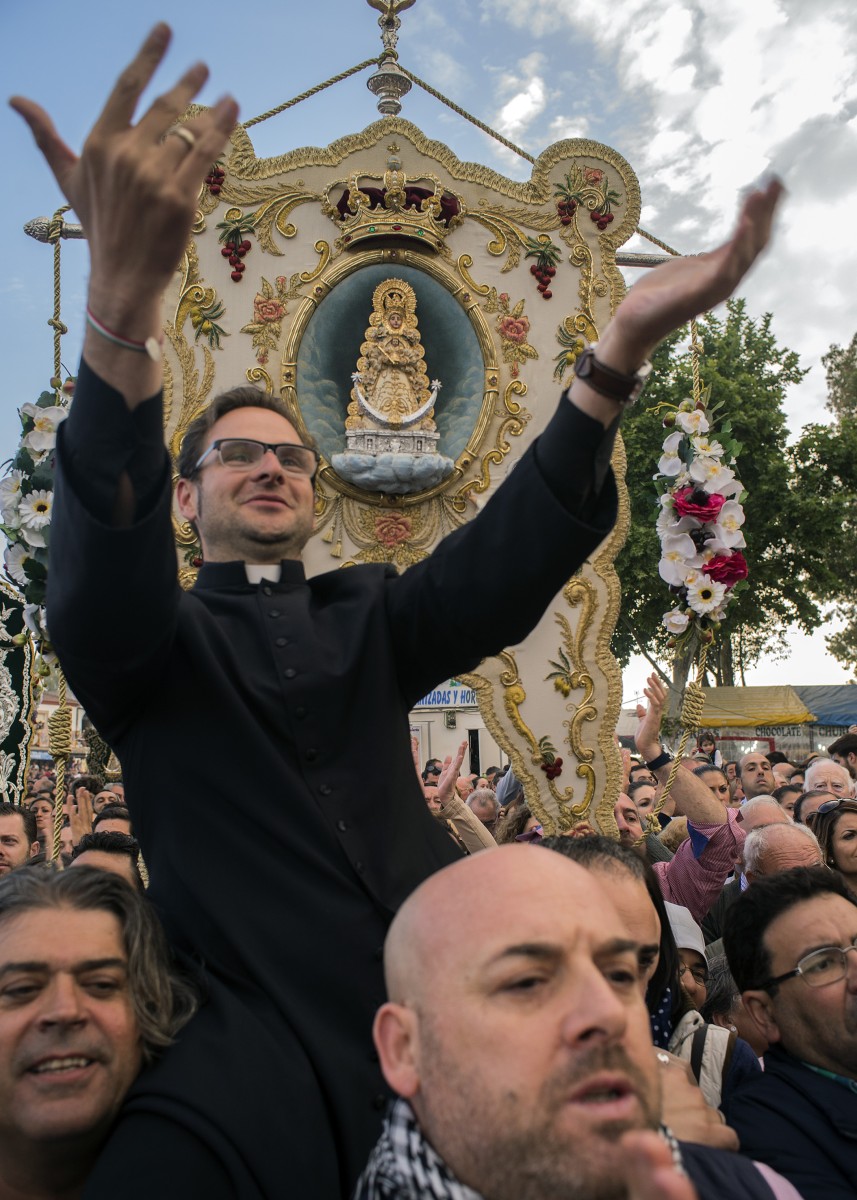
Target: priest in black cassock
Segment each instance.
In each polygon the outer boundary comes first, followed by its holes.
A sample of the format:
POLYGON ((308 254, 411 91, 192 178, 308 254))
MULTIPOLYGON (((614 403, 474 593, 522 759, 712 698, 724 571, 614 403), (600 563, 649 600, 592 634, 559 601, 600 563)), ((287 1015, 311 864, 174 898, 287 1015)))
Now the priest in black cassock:
POLYGON ((312 530, 314 458, 276 400, 240 389, 219 399, 190 431, 181 459, 177 503, 199 532, 205 562, 190 593, 179 589, 171 524, 171 472, 162 432, 160 338, 163 294, 188 241, 200 185, 238 117, 229 97, 179 128, 174 124, 207 78, 204 66, 194 66, 133 125, 134 106, 166 50, 170 31, 161 24, 120 78, 78 159, 61 141, 47 115, 29 100, 14 100, 86 231, 92 260, 86 338, 73 408, 60 433, 48 605, 51 636, 73 690, 120 759, 135 827, 150 872, 150 893, 178 950, 202 965, 209 999, 162 1060, 139 1077, 85 1192, 86 1197, 334 1200, 349 1193, 376 1138, 387 1096, 372 1048, 370 1021, 384 994, 380 951, 392 913, 415 886, 459 852, 428 812, 411 760, 407 712, 433 685, 524 638, 558 590, 607 535, 616 517, 616 490, 608 462, 622 407, 639 392, 643 361, 666 333, 729 295, 767 241, 779 185, 748 199, 734 238, 713 255, 677 261, 647 276, 627 297, 594 354, 588 353, 552 421, 482 512, 402 576, 381 564, 305 578, 300 553, 312 530), (512 552, 515 564, 494 596, 464 594, 457 584, 465 570, 478 575, 512 552))

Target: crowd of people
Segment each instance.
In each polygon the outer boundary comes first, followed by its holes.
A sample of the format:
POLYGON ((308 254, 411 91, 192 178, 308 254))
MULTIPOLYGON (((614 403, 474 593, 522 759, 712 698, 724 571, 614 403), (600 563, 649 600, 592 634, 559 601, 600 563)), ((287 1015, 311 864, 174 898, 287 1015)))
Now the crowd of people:
MULTIPOLYGON (((547 836, 509 766, 474 775, 463 768, 467 742, 451 757, 415 765, 428 809, 464 858, 429 878, 401 906, 385 942, 386 1000, 375 1015, 373 1035, 383 1074, 394 1095, 355 1195, 363 1200, 397 1197, 616 1196, 632 1194, 641 1160, 653 1179, 664 1147, 699 1194, 821 1198, 853 1196, 857 1174, 857 727, 801 765, 752 750, 734 763, 744 798, 723 789, 723 775, 696 752, 682 761, 664 800, 673 761, 658 737, 666 690, 653 675, 616 809, 617 839, 582 821, 562 835, 547 836), (660 1128, 661 1144, 628 1145, 622 1165, 604 1151, 602 1126, 635 1129, 634 1110, 646 1115, 639 1128, 660 1128), (777 767, 811 776, 790 804, 777 785, 777 767), (504 921, 477 898, 503 894, 504 921), (553 1062, 555 1043, 570 1046, 568 1067, 553 1062)), ((204 981, 172 954, 145 891, 122 782, 77 775, 61 798, 69 849, 50 862, 56 794, 53 770, 32 766, 25 805, 0 809, 0 975, 14 1001, 0 1008, 0 1047, 11 1044, 6 1025, 26 1028, 15 1061, 0 1064, 0 1079, 15 1062, 39 1083, 7 1093, 17 1108, 9 1162, 0 1150, 0 1179, 29 1196, 76 1195, 136 1074, 168 1047, 204 999, 204 981), (78 1078, 100 1070, 107 1077, 98 1088, 78 1078), (73 979, 64 993, 55 976, 73 979)))
POLYGON ((34 775, 30 803, 0 812, 0 1193, 12 1199, 271 1200, 285 1195, 320 1200, 674 1200, 853 1196, 857 1070, 857 900, 851 890, 854 778, 830 759, 810 764, 792 814, 777 800, 770 760, 748 753, 735 766, 745 800, 734 808, 712 746, 704 762, 675 765, 659 738, 665 689, 651 677, 613 827, 545 836, 545 811, 509 771, 463 776, 463 753, 415 769, 407 713, 433 685, 524 639, 563 585, 612 530, 618 510, 610 459, 623 408, 640 396, 652 350, 671 332, 730 296, 766 246, 782 188, 776 181, 745 197, 733 237, 712 253, 669 262, 631 288, 596 345, 582 353, 554 415, 479 513, 401 576, 381 563, 306 578, 300 554, 312 533, 317 456, 276 396, 245 386, 220 394, 187 428, 174 475, 162 433, 162 300, 196 221, 198 191, 238 120, 233 99, 188 113, 207 71, 194 65, 134 123, 134 108, 166 52, 170 30, 159 24, 120 76, 78 158, 33 101, 13 99, 86 233, 91 260, 84 352, 71 412, 58 431, 47 609, 52 641, 73 691, 119 758, 126 785, 76 778, 64 797, 34 775), (200 539, 203 564, 191 591, 177 585, 172 502, 200 539), (516 544, 519 569, 491 594, 462 591, 459 580, 491 569, 506 546, 516 544), (42 861, 60 802, 69 815, 59 863, 42 861), (112 564, 110 592, 90 585, 104 561, 112 564))

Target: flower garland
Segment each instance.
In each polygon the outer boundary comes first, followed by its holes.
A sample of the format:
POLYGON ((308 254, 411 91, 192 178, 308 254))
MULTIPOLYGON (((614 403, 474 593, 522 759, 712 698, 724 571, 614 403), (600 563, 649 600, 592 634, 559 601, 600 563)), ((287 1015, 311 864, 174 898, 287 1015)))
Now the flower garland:
POLYGON ((747 586, 748 566, 742 551, 746 544, 742 529, 745 518, 742 502, 746 495, 734 469, 741 445, 732 438, 732 425, 727 419, 715 430, 715 415, 724 402, 710 404, 710 389, 706 389, 697 403, 687 398, 678 407, 662 404, 654 411, 669 408, 662 422, 668 431, 655 478, 660 510, 656 525, 662 546, 658 572, 674 594, 675 604, 663 617, 663 624, 671 635, 669 646, 682 647, 696 635, 703 645, 711 643, 731 601, 747 586))
MULTIPOLYGON (((44 679, 50 672, 50 666, 55 660, 47 631, 44 608, 46 591, 51 518, 54 494, 55 452, 57 429, 68 413, 68 399, 73 391, 74 381, 70 378, 61 388, 57 379, 57 392, 43 392, 34 404, 25 404, 19 411, 22 427, 21 442, 7 474, 0 482, 0 527, 9 543, 3 555, 6 575, 24 595, 24 622, 35 643, 37 655, 35 673, 44 679)), ((22 643, 29 634, 21 634, 12 640, 22 643)))

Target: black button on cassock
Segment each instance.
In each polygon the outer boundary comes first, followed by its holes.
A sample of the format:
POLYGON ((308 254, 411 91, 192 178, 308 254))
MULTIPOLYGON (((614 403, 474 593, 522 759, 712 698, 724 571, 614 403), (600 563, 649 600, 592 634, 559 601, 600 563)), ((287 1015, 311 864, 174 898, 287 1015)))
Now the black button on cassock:
POLYGON ((275 639, 275 645, 279 647, 284 647, 288 645, 289 639, 285 637, 281 636, 275 639))
POLYGON ((298 672, 295 668, 289 667, 284 671, 284 675, 286 679, 291 679, 295 678, 298 672))
POLYGON ((300 705, 295 708, 294 713, 295 717, 300 720, 303 720, 308 714, 307 708, 303 705, 300 705))
POLYGON ((305 759, 309 762, 314 762, 318 757, 318 751, 314 748, 308 748, 305 753, 305 759))
POLYGON ((339 819, 337 823, 336 827, 338 831, 343 832, 347 831, 348 827, 347 822, 343 819, 339 819))
POLYGON ((354 863, 355 870, 359 873, 363 873, 365 869, 364 865, 362 861, 359 860, 354 863))
POLYGON ((332 787, 327 784, 321 784, 318 789, 321 795, 325 796, 329 796, 332 792, 332 787))
POLYGON ((270 597, 273 593, 272 588, 268 586, 264 586, 262 590, 264 595, 270 597))
POLYGON ((268 614, 271 619, 280 618, 281 614, 280 610, 276 609, 271 609, 268 614))

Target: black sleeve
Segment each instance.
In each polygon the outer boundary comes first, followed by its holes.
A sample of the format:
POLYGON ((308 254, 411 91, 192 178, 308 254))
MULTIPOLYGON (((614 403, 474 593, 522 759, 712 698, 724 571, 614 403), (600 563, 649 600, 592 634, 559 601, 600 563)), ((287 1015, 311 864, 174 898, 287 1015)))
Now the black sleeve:
POLYGON ((617 488, 609 464, 619 419, 607 430, 564 397, 550 422, 474 518, 444 538, 429 556, 390 581, 386 590, 387 614, 397 657, 402 697, 412 704, 438 680, 472 668, 483 658, 522 641, 538 623, 553 598, 609 534, 615 523, 618 506, 617 488), (463 577, 494 576, 503 567, 491 588, 461 588, 463 577))
POLYGON ((223 1165, 203 1143, 185 1128, 162 1116, 146 1113, 136 1113, 122 1118, 108 1141, 86 1183, 83 1194, 84 1200, 185 1200, 202 1196, 207 1200, 242 1200, 223 1165), (140 1153, 141 1147, 149 1147, 148 1153, 140 1153))
POLYGON ((169 467, 164 441, 161 395, 156 395, 146 400, 133 411, 129 410, 122 395, 104 382, 81 360, 73 402, 63 433, 66 472, 71 486, 89 513, 105 524, 109 524, 112 518, 119 478, 127 470, 137 499, 137 518, 146 513, 156 501, 169 467))
POLYGON ((606 430, 600 422, 581 411, 569 399, 566 391, 555 416, 534 444, 535 457, 548 485, 569 513, 586 522, 594 513, 608 473, 616 436, 619 428, 621 413, 606 430))

